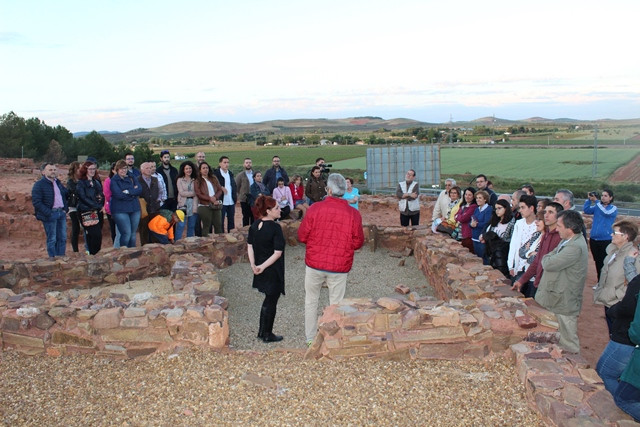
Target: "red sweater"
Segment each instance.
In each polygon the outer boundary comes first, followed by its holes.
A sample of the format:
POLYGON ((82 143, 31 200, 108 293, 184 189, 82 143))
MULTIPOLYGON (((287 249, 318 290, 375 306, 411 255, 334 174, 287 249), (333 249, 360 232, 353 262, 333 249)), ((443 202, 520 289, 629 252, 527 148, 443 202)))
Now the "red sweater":
POLYGON ((554 250, 561 241, 558 231, 555 228, 553 231, 545 232, 540 243, 537 255, 534 260, 529 266, 523 275, 517 281, 521 283, 527 283, 535 274, 534 287, 537 288, 542 276, 543 272, 542 262, 541 261, 544 256, 554 250))
POLYGON ((315 203, 308 209, 298 230, 299 241, 306 244, 306 250, 305 261, 306 265, 314 269, 338 273, 345 273, 350 271, 353 263, 354 251, 362 247, 364 242, 364 237, 360 212, 350 206, 346 200, 335 197, 328 197, 324 200, 315 203))
POLYGON ((467 206, 461 207, 455 217, 456 221, 458 221, 461 225, 461 230, 462 238, 472 238, 472 231, 470 226, 471 218, 475 212, 475 211, 478 206, 474 203, 467 206))
POLYGON ((294 207, 297 201, 300 200, 304 199, 304 187, 301 185, 297 187, 297 189, 296 190, 295 186, 293 182, 289 184, 289 188, 290 188, 294 204, 294 207))

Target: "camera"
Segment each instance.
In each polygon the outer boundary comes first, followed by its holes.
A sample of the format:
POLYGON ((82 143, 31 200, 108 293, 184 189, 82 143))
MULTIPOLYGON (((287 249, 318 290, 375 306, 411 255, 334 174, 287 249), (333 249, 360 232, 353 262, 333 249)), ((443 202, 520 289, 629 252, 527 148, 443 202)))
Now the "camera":
POLYGON ((332 164, 328 164, 322 163, 319 165, 321 169, 321 173, 329 173, 332 166, 332 164))
POLYGON ((590 197, 594 197, 599 198, 599 196, 597 192, 595 191, 591 191, 593 192, 589 192, 588 195, 590 197))

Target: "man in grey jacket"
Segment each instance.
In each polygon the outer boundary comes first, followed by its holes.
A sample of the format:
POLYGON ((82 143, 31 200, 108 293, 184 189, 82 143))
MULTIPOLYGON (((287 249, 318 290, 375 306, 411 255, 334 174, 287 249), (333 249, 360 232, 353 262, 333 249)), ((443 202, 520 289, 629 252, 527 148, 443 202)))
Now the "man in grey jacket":
POLYGON ((237 189, 238 199, 240 202, 242 213, 242 225, 244 226, 251 225, 254 220, 249 201, 247 198, 251 192, 250 188, 254 181, 253 179, 252 160, 249 158, 244 158, 243 171, 238 174, 235 178, 237 189))
POLYGON ((581 215, 575 211, 566 210, 558 213, 557 230, 562 240, 554 250, 546 255, 542 259, 543 272, 535 298, 539 304, 556 315, 558 321, 560 336, 559 346, 571 353, 580 353, 580 347, 577 328, 577 320, 582 306, 583 291, 588 269, 588 249, 581 231, 584 225, 581 215))

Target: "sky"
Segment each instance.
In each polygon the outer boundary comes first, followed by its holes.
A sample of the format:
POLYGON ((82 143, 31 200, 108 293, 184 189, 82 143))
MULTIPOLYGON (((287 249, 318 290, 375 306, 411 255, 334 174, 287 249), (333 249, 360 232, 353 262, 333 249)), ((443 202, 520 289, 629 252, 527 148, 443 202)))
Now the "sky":
POLYGON ((280 119, 376 116, 388 119, 404 117, 433 123, 470 120, 490 116, 513 120, 537 117, 587 120, 640 118, 640 59, 637 28, 640 0, 581 1, 471 0, 365 0, 317 1, 295 0, 152 0, 78 0, 0 0, 0 115, 12 111, 24 118, 37 117, 51 126, 62 125, 73 132, 96 130, 121 131, 159 126, 180 121, 226 121, 248 123, 280 119))

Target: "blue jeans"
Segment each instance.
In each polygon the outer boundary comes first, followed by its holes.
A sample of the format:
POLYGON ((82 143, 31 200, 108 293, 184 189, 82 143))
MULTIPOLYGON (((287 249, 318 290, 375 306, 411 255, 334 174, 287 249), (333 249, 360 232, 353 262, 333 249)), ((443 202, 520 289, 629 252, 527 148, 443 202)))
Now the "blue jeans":
POLYGON ((614 400, 617 406, 625 412, 633 417, 636 422, 640 422, 640 390, 631 384, 621 380, 614 395, 614 400))
MULTIPOLYGON (((187 237, 191 237, 195 236, 195 228, 196 224, 199 220, 198 214, 192 214, 191 216, 185 217, 187 224, 186 223, 187 229, 187 237)), ((183 237, 183 233, 185 226, 185 222, 177 222, 175 232, 175 241, 177 241, 183 237)))
POLYGON ((120 247, 136 247, 136 232, 140 219, 140 211, 134 212, 112 213, 112 216, 120 233, 120 247))
POLYGON ((46 238, 46 246, 49 257, 64 256, 66 249, 66 213, 61 209, 54 209, 51 214, 48 221, 43 221, 46 238))
POLYGON ((621 344, 610 340, 599 359, 596 366, 596 370, 598 374, 603 380, 606 390, 614 395, 619 385, 619 379, 627 364, 631 358, 635 347, 630 345, 621 344))
POLYGON ((167 235, 160 234, 153 231, 149 230, 149 234, 155 242, 162 244, 168 244, 170 243, 167 235))
POLYGON ((482 243, 474 240, 473 243, 474 251, 477 256, 483 259, 483 263, 484 265, 488 265, 488 263, 485 263, 485 259, 484 254, 485 256, 485 250, 486 246, 485 243, 482 243))
POLYGON ((235 204, 233 205, 223 205, 222 212, 222 231, 224 234, 224 222, 226 216, 227 218, 227 232, 229 232, 235 228, 235 204))

